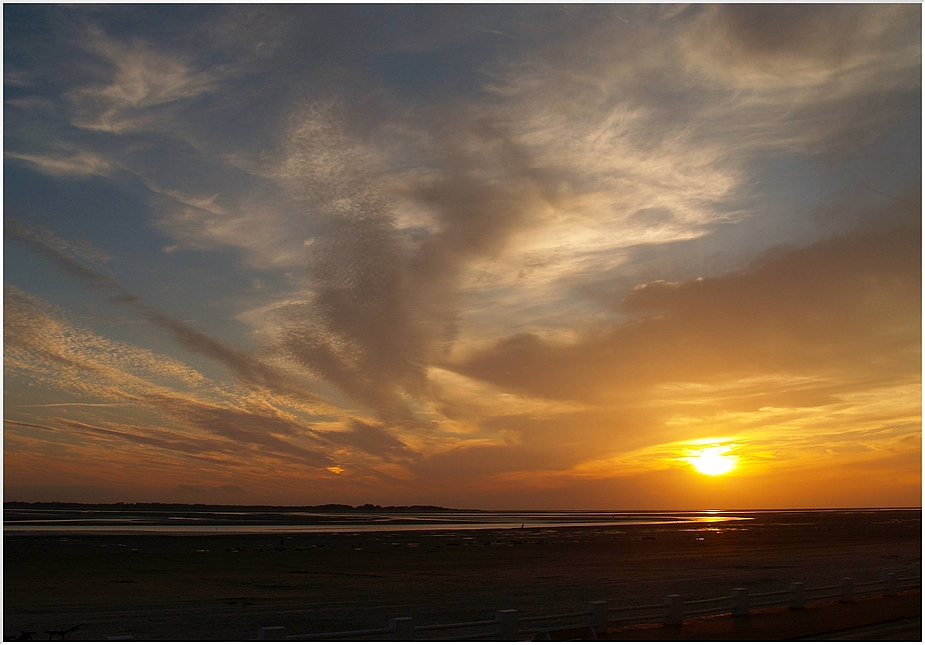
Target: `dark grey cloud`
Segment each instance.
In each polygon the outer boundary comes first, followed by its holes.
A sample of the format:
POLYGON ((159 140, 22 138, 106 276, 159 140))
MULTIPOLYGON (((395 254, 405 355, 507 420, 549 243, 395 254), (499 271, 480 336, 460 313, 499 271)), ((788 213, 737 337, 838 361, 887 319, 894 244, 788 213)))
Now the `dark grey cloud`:
POLYGON ((329 220, 317 239, 310 281, 315 294, 310 303, 287 305, 278 314, 283 321, 280 350, 288 356, 357 400, 392 417, 410 418, 410 413, 398 394, 402 390, 419 388, 423 378, 423 356, 428 342, 418 322, 402 304, 407 292, 403 248, 391 217, 375 199, 355 203, 352 212, 329 220))
POLYGON ((469 376, 548 397, 594 401, 631 398, 657 383, 709 381, 713 379, 766 373, 837 374, 848 381, 878 379, 885 383, 910 378, 919 368, 921 317, 921 228, 902 227, 886 232, 864 230, 836 237, 798 250, 777 250, 743 272, 680 283, 651 282, 628 293, 622 306, 635 320, 604 329, 572 345, 554 345, 528 333, 501 340, 492 349, 475 355, 457 368, 469 376))
POLYGON ((534 166, 528 152, 499 127, 487 119, 471 120, 464 114, 456 114, 441 123, 436 130, 436 152, 441 175, 417 188, 416 197, 432 208, 439 218, 437 232, 425 241, 413 265, 416 270, 425 275, 440 275, 447 272, 458 272, 469 260, 495 256, 501 253, 511 232, 523 226, 541 226, 536 207, 554 205, 565 187, 559 178, 551 172, 534 166))
POLYGON ((782 60, 791 68, 801 66, 814 59, 836 68, 849 62, 859 49, 875 49, 882 54, 886 50, 921 40, 921 6, 912 4, 904 5, 764 4, 730 5, 711 6, 708 10, 715 20, 717 29, 728 45, 734 48, 734 55, 747 59, 750 64, 774 72, 782 71, 776 65, 782 60), (884 23, 889 24, 889 29, 884 29, 884 23))
MULTIPOLYGON (((725 93, 726 99, 744 98, 740 109, 703 129, 708 137, 723 137, 723 129, 743 142, 776 133, 766 144, 790 152, 796 150, 811 156, 825 156, 830 163, 863 154, 868 161, 867 174, 882 173, 889 178, 889 169, 876 167, 869 146, 888 139, 894 150, 905 136, 921 136, 921 5, 730 4, 703 7, 683 32, 688 40, 687 55, 695 60, 703 73, 728 85, 701 107, 708 111, 725 93)), ((911 170, 912 180, 921 173, 911 170)))
MULTIPOLYGON (((256 450, 269 452, 278 457, 316 467, 325 467, 333 463, 325 453, 292 444, 291 439, 304 439, 317 446, 327 446, 328 442, 321 439, 309 428, 285 418, 274 410, 260 412, 235 408, 227 405, 213 405, 183 397, 159 394, 140 395, 136 399, 192 427, 232 441, 241 446, 256 450), (289 442, 280 436, 290 438, 289 442)), ((126 400, 132 400, 132 395, 126 395, 126 400)))
POLYGON ((340 444, 355 447, 369 454, 385 458, 407 458, 419 455, 410 450, 401 440, 391 434, 383 427, 379 425, 373 425, 357 420, 353 420, 350 431, 337 433, 328 437, 340 444))
MULTIPOLYGON (((194 438, 161 429, 150 430, 146 433, 110 429, 69 419, 52 417, 48 421, 78 432, 92 436, 113 439, 137 445, 156 448, 215 463, 227 463, 234 460, 218 457, 223 453, 233 453, 233 446, 227 442, 211 439, 194 438)), ((24 427, 33 425, 14 421, 5 420, 5 422, 24 427)), ((55 428, 47 427, 46 429, 55 430, 55 428)))
POLYGON ((213 439, 192 437, 160 428, 137 428, 116 430, 65 418, 51 417, 47 422, 58 425, 38 424, 7 418, 3 419, 5 425, 46 431, 56 433, 60 432, 62 427, 82 435, 119 441, 140 446, 155 448, 203 461, 221 465, 229 465, 240 462, 241 452, 230 442, 213 439))
POLYGON ((135 302, 137 298, 112 278, 93 269, 79 261, 65 249, 55 244, 53 240, 33 230, 12 216, 5 216, 4 221, 4 238, 8 239, 19 243, 50 261, 64 272, 85 282, 90 288, 113 291, 120 302, 135 302))
POLYGON ((373 194, 355 197, 346 212, 331 214, 319 229, 311 253, 309 283, 313 294, 309 303, 289 304, 278 309, 281 330, 277 350, 372 409, 388 424, 420 424, 406 398, 426 395, 426 367, 455 339, 460 281, 469 263, 502 253, 509 235, 520 227, 539 224, 529 216, 533 207, 555 199, 558 188, 553 179, 531 165, 528 155, 507 136, 487 122, 453 118, 437 129, 439 176, 411 187, 408 196, 429 207, 439 220, 431 231, 409 240, 398 227, 388 204, 373 194))

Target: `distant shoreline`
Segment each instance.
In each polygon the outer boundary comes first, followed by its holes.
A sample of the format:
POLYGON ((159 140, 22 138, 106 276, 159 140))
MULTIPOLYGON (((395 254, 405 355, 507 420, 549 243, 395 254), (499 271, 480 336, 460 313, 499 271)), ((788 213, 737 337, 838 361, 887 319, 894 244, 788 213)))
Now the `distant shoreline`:
POLYGON ((608 527, 612 530, 633 525, 725 526, 727 530, 735 524, 762 519, 773 523, 798 518, 801 523, 814 523, 825 518, 853 518, 878 523, 891 516, 921 522, 921 509, 896 509, 739 512, 729 511, 672 512, 560 511, 505 512, 501 511, 472 511, 431 507, 376 507, 372 506, 258 507, 190 505, 64 505, 43 504, 8 506, 4 510, 3 525, 4 535, 21 534, 187 534, 191 535, 309 533, 375 533, 387 531, 460 531, 608 527))
POLYGON ((198 510, 217 509, 241 511, 306 511, 329 512, 364 512, 467 513, 538 513, 542 512, 559 513, 612 513, 616 514, 647 513, 768 513, 823 512, 907 511, 922 510, 922 506, 829 507, 791 508, 743 508, 709 509, 694 508, 686 509, 500 509, 459 508, 430 505, 388 505, 366 504, 355 506, 347 504, 330 503, 317 505, 212 504, 198 503, 142 502, 89 503, 77 502, 33 502, 9 501, 3 503, 3 509, 49 509, 68 510, 91 509, 118 510, 198 510))
POLYGON ((378 532, 392 530, 460 530, 576 527, 587 526, 621 526, 643 524, 713 524, 732 521, 749 521, 751 517, 717 511, 669 513, 659 512, 598 512, 550 511, 528 512, 471 511, 425 507, 420 511, 410 507, 303 507, 289 508, 267 507, 226 507, 151 505, 30 505, 4 508, 3 533, 109 533, 121 531, 128 533, 276 533, 357 532, 378 532))
POLYGON ((243 511, 255 510, 266 511, 278 510, 295 511, 340 512, 414 512, 418 513, 435 512, 486 512, 479 509, 460 509, 429 505, 420 505, 400 506, 396 505, 384 506, 369 504, 354 506, 343 504, 301 505, 297 506, 279 505, 239 505, 192 503, 132 502, 100 503, 57 502, 13 502, 3 502, 3 509, 42 509, 69 510, 92 509, 117 510, 125 509, 132 510, 198 510, 217 509, 243 511))

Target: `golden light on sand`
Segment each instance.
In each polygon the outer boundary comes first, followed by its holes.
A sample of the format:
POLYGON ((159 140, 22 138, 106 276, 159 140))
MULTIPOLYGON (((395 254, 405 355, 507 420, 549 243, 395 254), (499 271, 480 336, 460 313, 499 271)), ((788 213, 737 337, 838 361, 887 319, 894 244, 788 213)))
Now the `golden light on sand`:
POLYGON ((712 476, 723 475, 733 470, 738 465, 738 456, 730 453, 734 446, 713 445, 708 447, 693 449, 689 450, 686 459, 698 472, 712 476))

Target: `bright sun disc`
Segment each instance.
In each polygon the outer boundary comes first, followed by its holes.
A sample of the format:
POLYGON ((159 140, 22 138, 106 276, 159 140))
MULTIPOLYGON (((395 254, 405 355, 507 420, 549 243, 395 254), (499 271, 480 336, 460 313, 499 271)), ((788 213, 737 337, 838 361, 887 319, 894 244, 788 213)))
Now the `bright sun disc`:
POLYGON ((705 448, 690 450, 689 455, 686 459, 699 473, 713 476, 725 474, 736 467, 738 460, 738 456, 733 454, 728 454, 732 448, 728 446, 713 446, 705 448))

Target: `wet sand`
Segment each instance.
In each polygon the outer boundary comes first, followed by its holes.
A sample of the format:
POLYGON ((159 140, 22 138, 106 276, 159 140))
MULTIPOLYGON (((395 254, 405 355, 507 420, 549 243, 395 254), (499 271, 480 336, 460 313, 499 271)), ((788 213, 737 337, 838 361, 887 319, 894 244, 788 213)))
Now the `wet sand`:
POLYGON ((133 635, 136 640, 253 640, 259 626, 285 625, 289 634, 386 627, 391 617, 413 616, 418 624, 490 619, 496 609, 515 608, 532 615, 581 611, 589 600, 605 599, 617 606, 660 602, 671 592, 695 599, 729 594, 732 587, 745 587, 754 592, 784 589, 794 580, 813 586, 836 583, 844 575, 861 582, 879 578, 882 567, 917 575, 921 572, 921 511, 756 514, 754 520, 704 526, 672 525, 471 531, 302 534, 284 536, 274 535, 229 536, 10 534, 4 536, 4 634, 34 631, 44 640, 46 630, 62 630, 81 624, 69 640, 101 640, 111 636, 133 635))

